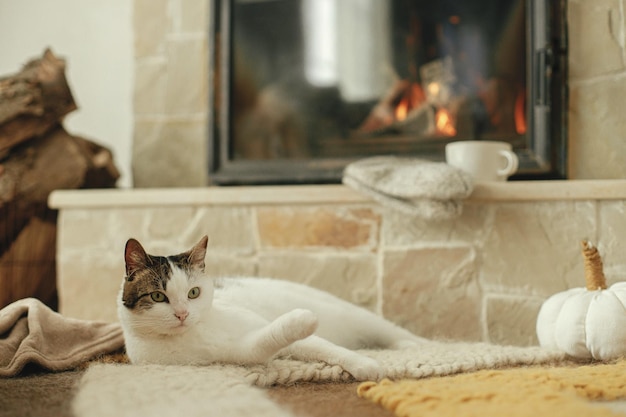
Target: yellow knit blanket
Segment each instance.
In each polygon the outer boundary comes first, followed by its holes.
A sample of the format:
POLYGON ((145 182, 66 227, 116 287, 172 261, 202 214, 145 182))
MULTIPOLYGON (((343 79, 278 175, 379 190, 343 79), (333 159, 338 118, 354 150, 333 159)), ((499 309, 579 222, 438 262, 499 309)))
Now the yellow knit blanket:
POLYGON ((403 380, 395 382, 385 379, 379 383, 365 382, 358 387, 358 395, 381 405, 401 417, 458 416, 478 416, 483 417, 522 416, 543 417, 594 415, 602 417, 619 415, 607 408, 587 400, 605 401, 626 398, 626 359, 612 364, 599 364, 574 367, 511 369, 505 370, 486 370, 473 373, 419 380, 403 380))

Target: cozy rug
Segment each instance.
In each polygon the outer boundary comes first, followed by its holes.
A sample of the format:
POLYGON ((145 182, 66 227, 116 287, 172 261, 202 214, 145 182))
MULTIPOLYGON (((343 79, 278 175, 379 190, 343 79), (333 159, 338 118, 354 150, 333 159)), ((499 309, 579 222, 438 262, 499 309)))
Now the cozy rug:
MULTIPOLYGON (((382 366, 384 373, 381 377, 397 380, 404 378, 422 378, 436 375, 440 376, 472 371, 524 365, 557 364, 568 360, 563 353, 538 347, 525 347, 503 346, 481 343, 462 343, 428 342, 418 347, 401 350, 365 350, 359 352, 377 360, 382 366)), ((267 365, 242 368, 242 372, 251 384, 264 387, 279 384, 291 384, 299 382, 342 382, 355 381, 351 375, 338 366, 333 366, 319 362, 303 362, 285 359, 277 359, 267 365)))
POLYGON ((405 380, 394 382, 385 379, 379 383, 371 382, 362 383, 358 389, 358 395, 381 405, 401 417, 458 416, 500 417, 504 416, 575 416, 590 415, 602 417, 620 415, 607 408, 589 402, 589 400, 606 401, 626 398, 626 360, 611 364, 601 364, 575 367, 493 370, 485 370, 474 373, 422 380, 405 380))
POLYGON ((73 414, 78 417, 89 417, 174 416, 198 417, 213 416, 224 416, 241 417, 253 415, 260 417, 292 417, 291 413, 282 409, 267 397, 263 390, 249 386, 249 384, 235 368, 221 367, 195 367, 150 365, 142 366, 111 364, 97 364, 90 367, 81 380, 79 389, 72 404, 73 414))
MULTIPOLYGON (((282 359, 273 361, 266 366, 243 367, 230 365, 216 365, 204 367, 112 364, 95 364, 89 367, 80 382, 73 403, 73 412, 76 417, 94 416, 177 415, 217 415, 230 416, 249 415, 251 408, 256 416, 272 416, 291 415, 288 411, 276 409, 277 405, 267 397, 267 392, 258 387, 309 382, 342 382, 353 381, 352 377, 340 368, 322 363, 311 363, 282 359)), ((395 379, 450 375, 455 373, 514 366, 562 364, 568 362, 562 354, 537 347, 507 347, 484 344, 432 342, 417 348, 401 350, 362 351, 367 355, 380 361, 385 371, 385 377, 395 379)))

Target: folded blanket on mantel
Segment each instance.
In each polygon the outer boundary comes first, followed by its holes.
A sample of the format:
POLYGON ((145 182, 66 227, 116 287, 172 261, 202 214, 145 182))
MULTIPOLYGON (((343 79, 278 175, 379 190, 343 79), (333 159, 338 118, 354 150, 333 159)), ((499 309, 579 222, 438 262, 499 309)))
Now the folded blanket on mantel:
POLYGON ((380 203, 391 208, 428 220, 444 220, 453 219, 461 214, 463 202, 473 191, 473 181, 470 175, 461 170, 442 162, 436 162, 415 158, 388 156, 380 156, 368 158, 351 163, 344 170, 342 181, 346 185, 371 197, 380 203))
POLYGON ((82 320, 65 317, 55 312, 37 299, 27 298, 15 302, 0 310, 0 377, 11 377, 19 374, 28 363, 36 364, 47 370, 56 371, 71 369, 93 358, 121 349, 124 344, 122 331, 119 324, 82 320))

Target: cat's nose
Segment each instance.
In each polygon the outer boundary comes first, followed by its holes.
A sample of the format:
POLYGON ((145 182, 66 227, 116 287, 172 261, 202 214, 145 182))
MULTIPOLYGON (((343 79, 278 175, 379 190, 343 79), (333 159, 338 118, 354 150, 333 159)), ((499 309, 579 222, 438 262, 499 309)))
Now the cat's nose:
POLYGON ((184 311, 180 312, 175 312, 175 316, 182 322, 183 321, 187 318, 189 314, 188 311, 184 311))

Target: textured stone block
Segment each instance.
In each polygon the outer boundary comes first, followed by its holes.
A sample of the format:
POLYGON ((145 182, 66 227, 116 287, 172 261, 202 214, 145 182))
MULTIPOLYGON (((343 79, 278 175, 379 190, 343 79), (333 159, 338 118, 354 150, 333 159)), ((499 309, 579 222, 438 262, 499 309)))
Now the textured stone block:
POLYGON ((375 311, 377 300, 377 291, 376 287, 377 277, 376 256, 367 254, 332 255, 328 254, 309 254, 294 252, 295 253, 261 254, 259 261, 259 275, 302 283, 327 291, 343 299, 375 311))
MULTIPOLYGON (((599 203, 599 222, 597 242, 595 242, 602 257, 605 275, 609 284, 621 281, 626 281, 626 204, 622 201, 604 201, 599 203)), ((579 286, 583 286, 582 282, 579 286)))
POLYGON ((252 209, 245 207, 234 207, 223 206, 219 207, 203 207, 199 209, 197 217, 189 227, 190 241, 194 244, 205 234, 209 236, 208 252, 226 252, 236 255, 248 255, 256 251, 256 247, 254 231, 252 223, 252 209))
MULTIPOLYGON (((166 55, 168 64, 167 71, 166 114, 186 115, 203 114, 208 111, 208 50, 207 41, 203 36, 196 39, 171 40, 167 41, 166 55)), ((200 148, 196 146, 194 151, 198 152, 200 148)))
POLYGON ((205 262, 205 271, 207 275, 213 278, 225 277, 242 276, 248 277, 257 276, 257 271, 258 267, 256 258, 246 257, 237 257, 233 255, 219 255, 211 253, 208 253, 205 262))
POLYGON ((482 241, 487 233, 493 214, 493 208, 489 205, 465 204, 462 214, 456 219, 438 222, 428 221, 393 210, 385 210, 382 232, 382 241, 385 246, 411 246, 425 242, 452 242, 456 241, 469 242, 482 241))
POLYGON ((620 0, 568 0, 568 6, 569 70, 570 76, 574 79, 587 78, 615 72, 624 69, 623 57, 624 37, 623 31, 624 23, 621 10, 622 6, 620 0))
POLYGON ((482 283, 488 291, 530 295, 548 296, 571 286, 579 286, 582 270, 582 262, 580 252, 580 241, 589 236, 594 236, 596 232, 596 205, 592 202, 573 202, 522 203, 503 203, 497 207, 493 227, 484 244, 482 264, 482 283))
POLYGON ((489 343, 506 345, 529 346, 538 344, 536 333, 536 324, 537 316, 543 302, 541 299, 530 298, 504 297, 494 296, 486 296, 486 323, 489 343))
POLYGON ((371 209, 331 207, 262 207, 257 209, 257 220, 259 236, 262 247, 273 248, 334 247, 332 248, 373 250, 378 246, 379 227, 381 220, 380 215, 371 209))
POLYGON ((208 23, 212 16, 209 16, 209 0, 181 0, 181 33, 202 33, 207 32, 208 27, 208 23))
POLYGON ((626 154, 626 143, 623 139, 623 134, 626 130, 626 119, 620 110, 623 105, 623 98, 626 94, 626 83, 623 74, 601 78, 590 82, 570 84, 569 151, 569 178, 574 179, 621 179, 626 177, 626 166, 623 162, 622 155, 626 154))
POLYGON ((206 135, 207 123, 205 119, 193 120, 182 120, 140 119, 135 121, 135 128, 133 148, 133 174, 135 187, 191 187, 204 186, 208 183, 207 154, 206 150, 207 144, 206 135))
POLYGON ((427 338, 479 341, 482 337, 480 316, 482 297, 477 277, 478 273, 475 250, 470 247, 435 247, 421 249, 385 251, 383 265, 383 303, 382 307, 384 316, 419 335, 427 338))
POLYGON ((137 60, 135 63, 135 84, 133 101, 135 115, 148 115, 163 114, 165 110, 167 79, 167 61, 162 57, 158 57, 153 59, 137 60))
POLYGON ((58 248, 64 252, 106 251, 112 253, 118 253, 122 256, 124 245, 128 238, 133 237, 143 242, 148 238, 145 228, 146 213, 140 208, 121 208, 103 209, 64 209, 61 213, 58 220, 58 248))
MULTIPOLYGON (((147 232, 151 241, 158 240, 167 240, 173 244, 181 239, 192 222, 196 214, 197 209, 193 207, 153 207, 144 209, 146 221, 147 232)), ((187 244, 194 244, 199 240, 201 236, 194 242, 184 242, 187 244)))
POLYGON ((61 314, 71 317, 88 320, 101 320, 111 322, 117 321, 116 301, 121 283, 124 276, 123 257, 109 256, 94 251, 90 253, 86 252, 79 256, 70 254, 58 256, 57 261, 58 275, 59 309, 61 314))
POLYGON ((86 247, 91 247, 95 249, 103 249, 107 247, 111 223, 109 222, 110 212, 103 210, 65 209, 60 212, 57 221, 58 227, 57 240, 59 251, 67 251, 82 250, 86 247))
POLYGON ((168 16, 168 8, 169 0, 134 0, 133 14, 134 36, 135 41, 134 44, 135 57, 139 58, 158 55, 164 52, 163 44, 170 29, 170 22, 168 16))

